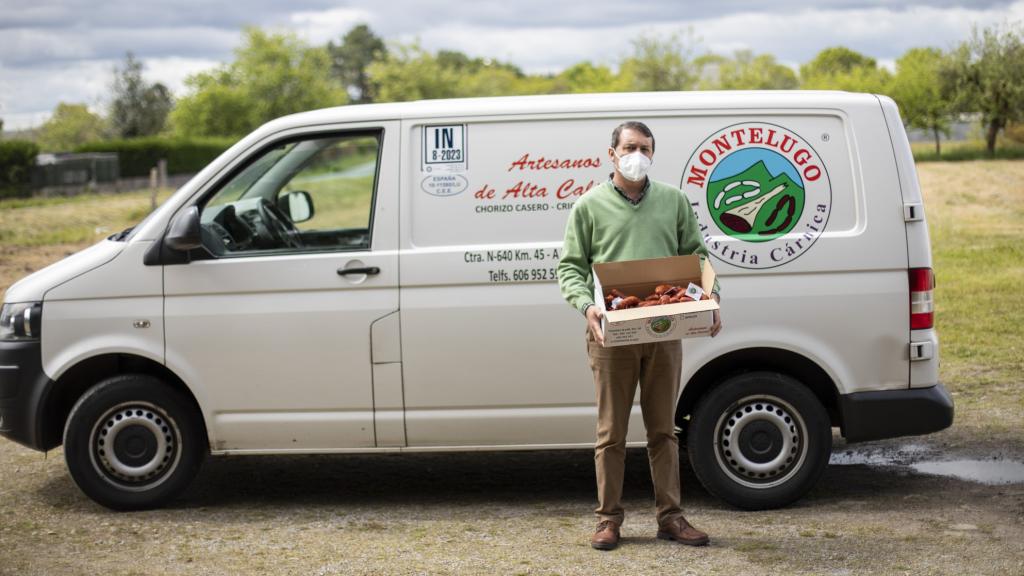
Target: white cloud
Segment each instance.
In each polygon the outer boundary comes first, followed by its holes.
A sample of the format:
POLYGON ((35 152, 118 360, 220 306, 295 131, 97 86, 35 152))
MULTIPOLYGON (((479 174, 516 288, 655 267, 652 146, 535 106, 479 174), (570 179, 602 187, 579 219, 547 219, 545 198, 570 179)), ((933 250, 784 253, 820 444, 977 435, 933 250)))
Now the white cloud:
POLYGON ((77 61, 57 64, 43 69, 8 68, 0 65, 0 107, 5 129, 21 129, 37 126, 46 120, 58 102, 84 103, 94 110, 100 110, 104 105, 100 96, 106 92, 111 79, 112 61, 77 61))
MULTIPOLYGON (((63 62, 44 68, 7 68, 0 65, 0 102, 4 103, 0 110, 5 129, 15 130, 39 126, 46 121, 58 103, 85 103, 93 112, 104 113, 109 103, 109 90, 113 77, 113 68, 122 64, 120 60, 83 60, 63 62), (20 104, 18 109, 7 106, 8 102, 20 104)), ((145 68, 142 76, 149 82, 162 82, 178 97, 185 91, 184 80, 191 74, 212 68, 219 63, 214 60, 171 57, 144 60, 145 68)))
POLYGON ((844 45, 875 58, 888 68, 910 47, 931 46, 947 49, 968 36, 972 26, 1024 21, 1024 0, 983 0, 969 3, 959 0, 817 0, 813 5, 795 0, 734 0, 723 3, 653 0, 632 5, 621 0, 487 2, 441 4, 414 0, 348 0, 343 8, 334 0, 254 0, 242 3, 217 0, 178 0, 169 3, 150 0, 39 0, 35 3, 0 1, 0 115, 9 129, 39 125, 59 101, 85 103, 95 108, 104 104, 112 69, 129 49, 146 64, 146 78, 162 82, 180 96, 186 76, 230 59, 246 23, 275 30, 288 29, 315 45, 341 38, 354 24, 366 22, 383 38, 408 42, 417 37, 428 50, 445 48, 510 62, 529 72, 555 72, 581 60, 613 65, 630 50, 630 39, 645 34, 665 35, 691 28, 702 41, 699 49, 728 54, 740 48, 775 55, 781 63, 797 68, 827 46, 844 45))
MULTIPOLYGON (((506 29, 484 28, 454 24, 430 29, 417 35, 425 49, 452 49, 462 51, 474 57, 487 57, 515 64, 530 72, 547 72, 556 71, 576 62, 587 60, 597 63, 613 63, 625 46, 610 41, 606 33, 593 34, 593 30, 576 29, 568 27, 528 28, 506 29)), ((405 36, 403 40, 410 41, 413 36, 405 36)))
POLYGON ((203 71, 209 70, 221 64, 218 60, 194 58, 166 57, 168 58, 152 58, 145 61, 144 77, 150 82, 159 82, 167 86, 175 96, 181 96, 185 91, 185 80, 190 76, 203 71))
MULTIPOLYGON (((842 44, 884 62, 892 62, 910 47, 931 46, 947 49, 968 36, 972 25, 986 26, 1004 21, 1018 13, 1024 14, 1024 2, 1018 2, 1008 9, 989 9, 914 7, 903 10, 880 8, 829 10, 806 9, 789 13, 752 11, 696 20, 681 19, 602 27, 574 28, 569 26, 496 28, 457 23, 433 27, 417 34, 426 49, 447 48, 461 50, 471 54, 510 61, 530 72, 547 72, 561 69, 583 59, 611 64, 630 51, 630 39, 645 35, 685 34, 689 28, 700 41, 699 50, 727 54, 739 49, 773 54, 782 62, 794 65, 807 61, 823 48, 842 44)), ((410 34, 402 37, 407 41, 417 36, 410 34)))
POLYGON ((365 23, 372 24, 374 20, 373 14, 367 10, 347 8, 338 8, 322 11, 303 11, 292 14, 289 19, 288 27, 295 31, 300 37, 313 44, 325 44, 329 41, 336 42, 356 24, 365 23))
POLYGON ((159 56, 166 57, 226 57, 239 41, 240 35, 237 29, 228 30, 195 26, 177 27, 97 28, 74 27, 68 28, 36 28, 4 30, 4 39, 10 38, 9 44, 5 43, 1 59, 6 65, 14 67, 32 67, 51 64, 58 61, 108 59, 123 58, 126 52, 130 51, 140 58, 159 56))
POLYGON ((703 22, 696 30, 712 50, 720 50, 719 45, 734 42, 738 35, 747 49, 775 54, 780 60, 807 61, 822 49, 830 46, 843 45, 881 60, 894 59, 911 47, 934 46, 945 49, 966 38, 973 22, 983 26, 999 20, 1006 12, 950 8, 913 7, 899 11, 877 8, 828 11, 807 10, 794 14, 755 13, 731 15, 703 22))

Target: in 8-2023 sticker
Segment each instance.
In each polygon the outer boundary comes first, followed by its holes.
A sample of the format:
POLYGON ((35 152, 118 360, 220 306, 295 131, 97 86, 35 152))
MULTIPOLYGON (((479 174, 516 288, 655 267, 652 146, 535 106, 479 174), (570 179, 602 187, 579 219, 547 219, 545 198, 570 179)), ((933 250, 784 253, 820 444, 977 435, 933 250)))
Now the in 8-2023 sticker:
POLYGON ((422 171, 429 173, 440 171, 445 172, 461 172, 466 170, 468 166, 467 135, 466 125, 461 124, 447 125, 425 126, 423 130, 423 147, 422 171))

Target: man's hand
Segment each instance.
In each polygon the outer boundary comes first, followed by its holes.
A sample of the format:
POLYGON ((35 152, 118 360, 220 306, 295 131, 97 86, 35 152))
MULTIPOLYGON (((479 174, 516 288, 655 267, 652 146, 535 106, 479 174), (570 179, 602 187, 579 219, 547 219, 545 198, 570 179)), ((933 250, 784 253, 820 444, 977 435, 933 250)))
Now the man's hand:
MULTIPOLYGON (((717 335, 721 330, 722 326, 720 316, 720 310, 713 310, 713 318, 714 322, 712 328, 710 332, 710 336, 713 337, 717 335)), ((716 302, 720 302, 720 298, 717 294, 713 294, 712 297, 716 302)))
POLYGON ((604 346, 603 334, 601 328, 601 321, 603 314, 597 305, 592 305, 587 308, 586 315, 588 325, 588 329, 595 340, 602 346, 604 346))

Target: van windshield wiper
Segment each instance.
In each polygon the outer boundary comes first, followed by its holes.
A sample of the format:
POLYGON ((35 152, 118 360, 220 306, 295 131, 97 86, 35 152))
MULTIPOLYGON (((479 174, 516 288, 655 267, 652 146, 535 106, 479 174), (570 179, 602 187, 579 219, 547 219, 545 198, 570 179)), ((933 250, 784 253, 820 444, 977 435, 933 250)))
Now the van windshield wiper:
POLYGON ((115 241, 124 241, 127 236, 132 232, 135 226, 132 226, 118 233, 112 235, 108 237, 108 240, 115 241))

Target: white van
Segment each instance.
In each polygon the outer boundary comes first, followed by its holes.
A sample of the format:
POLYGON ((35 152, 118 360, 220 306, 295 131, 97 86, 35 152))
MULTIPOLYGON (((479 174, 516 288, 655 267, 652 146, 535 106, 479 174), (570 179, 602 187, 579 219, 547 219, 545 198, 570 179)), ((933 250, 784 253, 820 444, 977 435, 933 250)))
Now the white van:
MULTIPOLYGON (((932 320, 933 277, 928 231, 910 149, 895 104, 883 96, 835 92, 693 92, 470 99, 340 107, 288 116, 268 123, 230 148, 141 223, 21 280, 6 292, 0 328, 0 433, 17 442, 44 452, 62 444, 71 475, 87 496, 112 509, 160 506, 190 483, 205 455, 593 448, 596 413, 581 316, 561 299, 555 275, 567 216, 575 200, 613 171, 606 154, 612 129, 625 119, 650 125, 658 143, 650 177, 680 186, 691 202, 721 281, 723 331, 715 338, 684 339, 684 371, 676 418, 693 467, 708 490, 738 507, 784 506, 808 491, 828 463, 834 427, 850 442, 932 432, 951 425, 954 405, 938 378, 938 343, 932 320)), ((630 446, 646 444, 638 405, 630 429, 630 446)))

